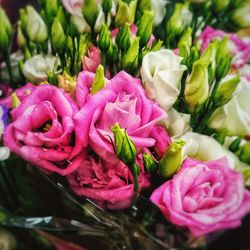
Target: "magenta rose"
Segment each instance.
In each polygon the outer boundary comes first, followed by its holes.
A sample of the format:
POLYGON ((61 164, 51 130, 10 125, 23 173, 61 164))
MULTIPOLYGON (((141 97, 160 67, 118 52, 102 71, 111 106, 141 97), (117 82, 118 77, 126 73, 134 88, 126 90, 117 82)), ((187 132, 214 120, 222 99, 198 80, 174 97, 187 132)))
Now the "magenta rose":
POLYGON ((77 138, 79 137, 75 130, 73 118, 78 111, 77 107, 67 94, 64 94, 63 90, 51 85, 42 85, 37 87, 32 93, 25 98, 19 106, 11 111, 12 121, 6 129, 4 136, 4 144, 13 152, 27 161, 40 168, 48 172, 55 172, 64 175, 68 175, 80 166, 84 159, 83 147, 77 138))
MULTIPOLYGON (((80 111, 75 117, 76 130, 80 134, 80 138, 85 146, 89 145, 101 158, 108 162, 115 164, 117 160, 114 156, 114 152, 110 138, 114 138, 110 128, 116 123, 119 123, 122 128, 125 128, 128 134, 135 144, 138 153, 143 148, 157 147, 157 152, 164 153, 170 141, 166 130, 156 124, 166 117, 165 111, 159 107, 156 103, 146 97, 144 90, 139 79, 133 77, 122 71, 115 76, 111 81, 107 81, 107 86, 95 94, 89 94, 92 82, 88 79, 83 81, 77 81, 77 85, 76 96, 80 107, 82 107, 80 111), (157 128, 161 133, 156 133, 157 128)), ((88 72, 82 72, 79 79, 87 79, 82 76, 91 74, 88 72)))
POLYGON ((186 159, 182 166, 181 170, 174 176, 172 180, 168 181, 154 191, 150 198, 152 202, 158 206, 166 218, 175 225, 182 227, 187 227, 193 235, 197 237, 214 231, 237 227, 241 224, 241 220, 250 210, 250 192, 245 189, 243 177, 240 173, 230 168, 226 158, 203 163, 192 159, 186 159))
POLYGON ((88 50, 88 56, 83 56, 82 62, 83 64, 83 70, 88 71, 95 73, 98 67, 101 63, 102 62, 101 57, 101 52, 99 48, 92 45, 88 50))
POLYGON ((233 56, 234 56, 232 64, 234 68, 240 68, 244 66, 250 59, 250 44, 246 42, 233 33, 227 33, 222 30, 211 28, 213 27, 207 26, 200 36, 200 40, 202 45, 200 50, 204 51, 212 40, 217 39, 221 39, 225 36, 229 36, 230 45, 230 49, 233 56))
MULTIPOLYGON (((107 209, 117 210, 118 209, 124 209, 130 205, 133 197, 134 191, 133 177, 130 172, 129 168, 120 161, 117 162, 117 164, 110 164, 100 159, 96 160, 93 156, 88 156, 83 163, 77 170, 67 177, 67 179, 72 189, 77 195, 86 197, 92 199, 101 206, 107 209)), ((138 179, 139 185, 139 189, 144 188, 149 186, 150 184, 148 177, 144 172, 141 161, 137 161, 141 168, 141 172, 138 179)))

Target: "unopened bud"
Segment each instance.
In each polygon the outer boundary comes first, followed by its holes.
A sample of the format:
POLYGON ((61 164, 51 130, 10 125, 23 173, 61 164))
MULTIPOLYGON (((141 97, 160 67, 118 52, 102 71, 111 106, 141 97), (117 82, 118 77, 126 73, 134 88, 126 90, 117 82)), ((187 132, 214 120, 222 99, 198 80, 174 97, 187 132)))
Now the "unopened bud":
POLYGON ((45 11, 47 19, 50 24, 52 23, 54 18, 56 15, 58 8, 57 0, 46 0, 45 11))
POLYGON ((136 158, 136 149, 134 144, 132 140, 130 139, 125 130, 120 127, 118 123, 116 123, 111 129, 114 135, 115 147, 115 152, 117 157, 127 165, 130 166, 134 165, 136 158))
POLYGON ((122 65, 124 69, 128 71, 133 71, 136 67, 137 69, 138 64, 139 48, 139 44, 140 38, 138 37, 136 37, 127 51, 124 55, 122 61, 122 65))
POLYGON ((176 140, 171 144, 164 155, 160 161, 159 166, 159 173, 162 177, 167 178, 169 178, 173 176, 179 169, 182 163, 182 149, 185 144, 185 142, 181 140, 176 140))
POLYGON ((110 35, 109 30, 106 24, 104 24, 101 29, 98 40, 98 44, 99 48, 103 51, 107 51, 109 48, 112 42, 111 39, 110 35))
POLYGON ((61 24, 57 18, 55 18, 52 25, 51 31, 51 35, 52 45, 55 50, 59 53, 63 53, 65 49, 66 43, 66 36, 62 27, 61 24))
POLYGON ((116 43, 119 48, 120 49, 124 51, 125 51, 130 47, 131 43, 131 35, 130 26, 127 22, 122 28, 122 25, 119 29, 119 31, 116 37, 116 43))
POLYGON ((154 19, 154 12, 152 11, 145 11, 139 23, 137 34, 140 38, 140 46, 142 47, 146 46, 149 40, 151 35, 152 35, 154 19))
POLYGON ((190 111, 192 112, 196 109, 203 105, 207 99, 209 92, 208 76, 207 63, 200 59, 193 64, 192 72, 190 76, 188 77, 185 90, 185 99, 188 105, 190 111))
POLYGON ((103 66, 100 64, 97 69, 96 72, 93 82, 91 90, 91 93, 92 95, 96 93, 102 89, 106 85, 105 81, 105 77, 104 70, 103 66))
POLYGON ((18 21, 17 28, 17 44, 19 48, 24 48, 26 46, 27 42, 25 37, 21 28, 21 23, 22 22, 18 21))
POLYGON ((244 144, 244 145, 240 147, 236 153, 236 154, 242 162, 244 162, 248 164, 250 164, 250 141, 248 141, 248 142, 244 144))
POLYGON ((117 27, 123 26, 126 23, 130 24, 130 25, 134 23, 136 10, 137 2, 137 0, 131 0, 129 4, 120 0, 118 4, 118 8, 115 19, 115 23, 117 27))
POLYGON ((154 158, 153 158, 151 154, 147 153, 144 153, 143 156, 143 162, 144 168, 147 173, 152 173, 156 172, 158 168, 158 164, 154 158))
POLYGON ((15 92, 11 94, 12 100, 12 108, 14 108, 18 107, 21 103, 20 99, 18 97, 15 92))
POLYGON ((98 8, 97 1, 95 0, 84 0, 82 9, 83 13, 83 15, 88 24, 92 27, 94 27, 96 21, 98 16, 98 8))
POLYGON ((214 99, 216 106, 218 107, 223 105, 230 101, 230 100, 238 85, 240 81, 240 77, 241 76, 237 75, 236 76, 228 80, 221 83, 216 92, 214 99))

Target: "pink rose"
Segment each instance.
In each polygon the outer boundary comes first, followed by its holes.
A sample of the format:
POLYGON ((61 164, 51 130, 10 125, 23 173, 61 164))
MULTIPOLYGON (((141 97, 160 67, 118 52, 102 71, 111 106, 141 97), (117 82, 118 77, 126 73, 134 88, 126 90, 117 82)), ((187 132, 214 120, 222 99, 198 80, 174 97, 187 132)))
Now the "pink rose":
POLYGON ((77 107, 67 94, 66 94, 60 89, 51 85, 42 85, 37 87, 32 93, 25 98, 19 106, 11 111, 12 121, 6 129, 4 136, 4 144, 13 152, 25 160, 42 169, 48 172, 55 172, 64 175, 70 174, 81 165, 84 159, 83 147, 79 142, 78 137, 79 137, 75 130, 73 118, 78 111, 77 107))
POLYGON ((82 17, 82 10, 83 0, 62 0, 62 3, 64 7, 71 15, 75 16, 82 17))
MULTIPOLYGON (((101 159, 97 160, 92 156, 89 155, 85 160, 83 164, 73 173, 67 177, 69 183, 72 189, 77 195, 86 197, 92 199, 96 202, 101 206, 107 209, 117 210, 118 209, 124 209, 130 205, 133 197, 134 191, 133 178, 130 172, 129 168, 120 161, 117 162, 117 164, 109 164, 101 159)), ((139 189, 146 187, 150 185, 147 175, 145 175, 141 164, 141 172, 139 178, 139 189)), ((138 165, 142 161, 138 161, 138 165)))
MULTIPOLYGON (((124 127, 128 134, 134 142, 138 152, 144 148, 159 146, 161 148, 156 148, 158 152, 163 152, 166 150, 170 140, 166 131, 162 127, 161 129, 157 123, 166 117, 165 111, 159 107, 156 103, 146 97, 144 90, 139 79, 133 77, 123 71, 115 76, 111 81, 106 80, 107 86, 93 95, 89 93, 92 82, 91 80, 77 81, 77 100, 81 109, 79 113, 75 117, 76 130, 80 135, 83 145, 87 146, 89 144, 91 147, 100 157, 108 162, 115 164, 117 160, 114 156, 112 144, 110 139, 113 135, 110 129, 117 121, 123 129, 124 127), (154 133, 157 128, 161 130, 160 134, 154 133)), ((85 74, 89 76, 90 72, 82 72, 79 79, 84 79, 85 74)), ((94 75, 93 73, 92 80, 94 75)))
POLYGON ((244 41, 236 35, 232 33, 227 33, 221 30, 217 29, 213 29, 213 28, 208 26, 205 29, 201 34, 200 36, 201 44, 202 42, 201 50, 204 51, 212 40, 217 39, 221 39, 225 36, 228 36, 230 41, 230 49, 234 57, 233 62, 233 67, 235 68, 239 68, 243 66, 249 61, 250 57, 250 44, 244 41))
MULTIPOLYGON (((29 95, 36 87, 36 86, 30 83, 28 83, 22 87, 19 88, 14 91, 19 99, 21 101, 29 95)), ((0 99, 0 104, 5 105, 8 109, 12 109, 12 98, 11 94, 13 93, 11 88, 5 89, 7 88, 3 85, 1 88, 1 90, 3 89, 4 96, 5 97, 0 99)))
POLYGON ((241 223, 241 218, 247 214, 250 210, 250 192, 245 189, 243 177, 240 173, 234 170, 230 169, 226 157, 218 160, 203 163, 192 159, 186 159, 182 166, 181 170, 174 176, 172 180, 166 182, 152 193, 150 200, 158 206, 166 218, 174 224, 181 227, 187 227, 191 232, 196 237, 218 230, 238 227, 241 223))
POLYGON ((101 50, 93 45, 88 49, 88 56, 84 56, 82 60, 83 66, 83 70, 88 71, 95 73, 97 69, 97 68, 101 63, 102 62, 101 57, 101 50))

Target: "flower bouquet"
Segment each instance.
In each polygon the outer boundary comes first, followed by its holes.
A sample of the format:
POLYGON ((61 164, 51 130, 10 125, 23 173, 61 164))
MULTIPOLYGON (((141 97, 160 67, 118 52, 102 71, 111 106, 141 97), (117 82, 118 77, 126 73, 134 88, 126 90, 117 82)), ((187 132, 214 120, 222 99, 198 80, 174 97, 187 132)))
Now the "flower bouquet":
POLYGON ((11 24, 4 9, 0 7, 0 50, 1 54, 0 78, 1 139, 0 158, 0 245, 5 249, 60 249, 67 250, 100 249, 183 249, 205 247, 226 230, 239 227, 244 216, 250 212, 250 193, 248 189, 250 182, 250 72, 249 1, 190 0, 186 1, 144 0, 39 0, 33 6, 27 5, 19 9, 18 22, 11 24))

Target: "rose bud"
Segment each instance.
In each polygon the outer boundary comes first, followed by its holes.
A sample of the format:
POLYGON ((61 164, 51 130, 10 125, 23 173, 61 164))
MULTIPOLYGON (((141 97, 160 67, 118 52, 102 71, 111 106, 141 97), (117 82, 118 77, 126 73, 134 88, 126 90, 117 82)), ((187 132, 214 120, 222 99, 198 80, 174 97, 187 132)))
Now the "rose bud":
POLYGON ((246 28, 250 27, 250 20, 249 16, 250 8, 250 1, 248 0, 244 0, 246 1, 241 1, 241 2, 234 11, 233 14, 232 19, 236 25, 237 25, 242 28, 246 28))
POLYGON ((238 85, 240 81, 240 77, 241 76, 237 75, 221 83, 217 90, 215 94, 214 100, 216 104, 218 107, 223 105, 230 101, 230 100, 238 85))
POLYGON ((218 47, 216 55, 216 66, 217 64, 216 70, 217 68, 216 73, 217 80, 221 80, 222 79, 228 74, 231 64, 232 58, 233 58, 228 45, 228 40, 229 40, 227 36, 225 36, 222 41, 218 44, 218 47))
POLYGON ((184 32, 180 39, 179 40, 178 45, 177 45, 180 50, 180 51, 179 55, 184 58, 184 60, 189 56, 191 47, 192 45, 192 28, 188 27, 184 32))
POLYGON ((193 65, 192 71, 190 76, 188 77, 185 90, 185 99, 188 105, 190 111, 192 111, 192 112, 196 109, 200 108, 205 102, 206 101, 209 94, 208 74, 207 63, 204 61, 200 59, 200 60, 196 61, 193 65))
POLYGON ((60 54, 62 54, 64 52, 66 44, 66 36, 63 29, 61 24, 59 20, 56 18, 54 18, 54 19, 51 30, 51 35, 52 45, 55 50, 60 54))
POLYGON ((247 142, 236 151, 236 155, 238 156, 240 160, 248 164, 250 164, 250 141, 247 142))
POLYGON ((131 35, 130 26, 127 22, 123 27, 120 27, 119 31, 116 37, 116 40, 115 40, 118 47, 120 49, 124 51, 127 51, 131 44, 131 35))
POLYGON ((141 37, 140 38, 140 46, 142 47, 146 46, 151 36, 153 31, 154 13, 153 11, 145 11, 141 19, 140 20, 138 27, 137 36, 141 37))
POLYGON ((48 37, 48 31, 45 23, 42 18, 36 11, 33 7, 28 5, 26 8, 26 12, 27 18, 26 17, 27 25, 25 29, 28 36, 31 41, 36 43, 42 43, 46 41, 48 37))
POLYGON ((132 71, 137 68, 138 64, 139 48, 139 44, 140 38, 138 37, 136 37, 127 51, 123 56, 122 61, 122 66, 125 70, 130 71, 132 71))
POLYGON ((115 19, 115 23, 117 27, 125 25, 125 23, 132 24, 134 23, 136 10, 137 4, 137 0, 131 0, 129 4, 120 0, 118 4, 118 8, 117 13, 115 19))
POLYGON ((156 172, 158 168, 158 164, 154 158, 153 158, 151 154, 147 153, 144 153, 143 156, 143 164, 144 168, 147 173, 152 173, 156 172))
POLYGON ((11 37, 12 32, 12 28, 9 20, 4 10, 0 6, 0 50, 5 53, 6 52, 7 52, 11 37))
POLYGON ((105 82, 104 67, 100 64, 97 69, 96 72, 93 82, 91 90, 91 93, 92 95, 96 93, 100 90, 105 87, 106 83, 105 82))
POLYGON ((83 16, 88 24, 92 27, 94 27, 96 21, 98 16, 98 5, 96 0, 84 0, 83 4, 82 9, 83 16))
POLYGON ((167 178, 169 178, 173 176, 179 169, 181 165, 182 161, 182 149, 185 144, 186 143, 182 140, 176 140, 171 144, 160 161, 159 164, 159 173, 162 177, 167 178))
POLYGON ((107 51, 109 48, 112 42, 111 39, 108 27, 104 24, 103 26, 102 24, 101 32, 100 30, 98 41, 98 45, 102 51, 107 51))

